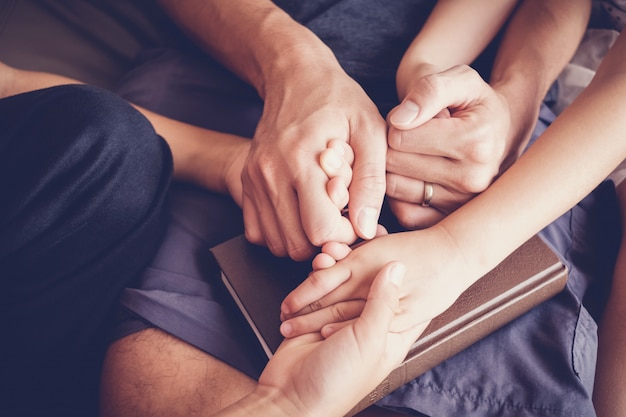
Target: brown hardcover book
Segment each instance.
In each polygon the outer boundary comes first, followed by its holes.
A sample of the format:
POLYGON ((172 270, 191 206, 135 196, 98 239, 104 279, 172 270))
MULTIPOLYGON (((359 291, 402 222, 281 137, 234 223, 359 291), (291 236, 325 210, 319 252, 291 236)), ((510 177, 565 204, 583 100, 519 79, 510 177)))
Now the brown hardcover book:
MULTIPOLYGON (((555 253, 538 236, 534 236, 495 268, 468 288, 449 309, 434 319, 412 347, 403 363, 397 368, 372 392, 355 406, 348 415, 354 415, 406 383, 457 353, 561 291, 566 283, 567 271, 555 253)), ((310 273, 310 262, 297 262, 273 256, 267 249, 248 243, 243 236, 239 236, 211 249, 222 270, 222 279, 258 338, 267 355, 271 357, 283 339, 279 331, 279 320, 280 305, 285 296, 310 273)))

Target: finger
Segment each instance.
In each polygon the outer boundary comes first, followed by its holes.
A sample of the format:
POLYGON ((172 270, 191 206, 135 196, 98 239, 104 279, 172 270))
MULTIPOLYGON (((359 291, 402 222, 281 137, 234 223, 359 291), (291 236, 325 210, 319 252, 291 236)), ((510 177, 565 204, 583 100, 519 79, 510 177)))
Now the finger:
POLYGON ((359 345, 366 344, 374 338, 379 337, 381 333, 389 329, 395 316, 398 312, 400 300, 400 287, 404 278, 406 269, 403 263, 393 261, 387 264, 379 271, 373 281, 362 313, 355 323, 354 330, 359 345))
MULTIPOLYGON (((268 247, 275 256, 289 256, 295 260, 304 260, 310 258, 314 249, 310 243, 300 222, 297 196, 289 187, 285 187, 280 193, 282 198, 271 198, 280 192, 270 190, 260 185, 255 187, 252 193, 253 207, 250 219, 257 219, 262 241, 261 243, 268 247)), ((244 211, 244 227, 248 227, 244 211)))
POLYGON ((459 65, 439 73, 428 75, 416 81, 400 105, 393 109, 390 113, 388 118, 390 125, 400 130, 412 129, 433 118, 444 109, 461 107, 481 96, 486 83, 476 71, 465 65, 459 65))
POLYGON ((297 287, 286 296, 281 305, 281 314, 285 317, 290 317, 295 314, 300 312, 304 309, 308 312, 318 310, 324 306, 319 304, 319 300, 348 280, 350 276, 350 270, 338 264, 330 268, 314 271, 297 287))
POLYGON ((426 182, 399 175, 387 173, 387 196, 396 200, 400 200, 409 203, 423 205, 425 201, 429 198, 427 205, 436 206, 436 202, 442 199, 443 188, 436 184, 429 183, 431 188, 430 195, 427 195, 426 182))
POLYGON ((333 334, 344 328, 355 324, 356 318, 351 320, 335 323, 333 323, 323 326, 320 332, 323 338, 328 338, 333 334))
POLYGON ((432 207, 424 207, 412 203, 408 203, 401 201, 390 199, 388 201, 391 209, 401 226, 409 230, 423 229, 431 226, 442 220, 447 215, 444 213, 439 211, 432 207))
MULTIPOLYGON (((399 175, 388 173, 386 178, 387 180, 387 197, 396 200, 402 201, 416 205, 423 206, 425 201, 429 196, 425 187, 425 182, 420 180, 399 175)), ((438 184, 429 183, 431 188, 430 193, 430 199, 425 207, 432 207, 443 212, 448 213, 455 209, 463 203, 469 200, 472 196, 466 195, 460 196, 459 193, 452 193, 444 187, 438 184)))
POLYGON ((339 303, 303 316, 291 318, 283 322, 280 327, 281 334, 285 337, 293 337, 312 332, 319 332, 326 324, 344 322, 356 318, 362 312, 365 300, 354 300, 339 303))
POLYGON ((315 256, 312 262, 312 266, 313 270, 324 269, 334 266, 336 262, 346 257, 352 250, 350 246, 344 243, 336 242, 328 242, 322 246, 322 252, 315 256))
POLYGON ((337 261, 344 259, 352 250, 350 246, 346 244, 338 242, 328 242, 322 246, 322 252, 323 252, 331 256, 337 261))
POLYGON ((347 206, 349 201, 349 194, 347 186, 344 182, 342 178, 338 177, 330 179, 327 184, 327 192, 330 198, 333 202, 337 208, 341 210, 347 206))
POLYGON ((486 165, 490 167, 494 160, 498 161, 502 155, 505 141, 503 136, 494 133, 494 126, 480 120, 491 120, 488 116, 481 114, 479 109, 469 110, 458 112, 452 117, 448 119, 433 119, 414 129, 404 131, 393 128, 389 128, 388 141, 390 150, 400 151, 409 154, 420 154, 446 158, 453 164, 458 164, 457 172, 466 163, 486 165))
POLYGON ((348 166, 352 166, 354 162, 354 153, 352 149, 349 144, 342 140, 333 139, 328 142, 327 147, 331 149, 334 149, 348 166))
POLYGON ((261 230, 260 221, 251 199, 243 192, 242 205, 242 209, 243 215, 245 236, 248 241, 254 244, 266 246, 264 238, 261 230))
POLYGON ((314 271, 317 270, 330 268, 336 264, 336 260, 330 255, 326 253, 318 253, 314 258, 312 262, 312 268, 314 271))
POLYGON ((349 214, 351 221, 358 236, 365 239, 370 239, 375 237, 378 220, 385 192, 385 157, 387 148, 386 129, 385 124, 381 119, 381 123, 371 124, 352 134, 350 142, 355 154, 355 161, 353 167, 353 178, 349 190, 350 197, 349 214))
POLYGON ((389 148, 387 156, 387 173, 396 174, 415 179, 439 184, 449 191, 454 190, 454 194, 448 196, 453 200, 466 201, 465 196, 457 194, 474 194, 484 191, 491 183, 497 174, 497 164, 480 164, 467 160, 456 160, 445 157, 440 157, 418 153, 399 152, 389 148))
MULTIPOLYGON (((340 177, 346 187, 351 183, 352 177, 352 167, 341 155, 337 149, 340 149, 345 155, 346 151, 342 148, 338 148, 328 148, 322 151, 320 155, 320 165, 326 174, 331 179, 336 177, 340 177)), ((348 147, 347 143, 345 147, 348 147)))
POLYGON ((309 241, 314 245, 318 247, 329 241, 352 243, 357 237, 350 221, 342 214, 341 210, 331 199, 326 189, 327 178, 322 169, 318 167, 309 171, 306 175, 302 175, 298 180, 297 187, 297 192, 300 208, 300 216, 303 228, 309 241))

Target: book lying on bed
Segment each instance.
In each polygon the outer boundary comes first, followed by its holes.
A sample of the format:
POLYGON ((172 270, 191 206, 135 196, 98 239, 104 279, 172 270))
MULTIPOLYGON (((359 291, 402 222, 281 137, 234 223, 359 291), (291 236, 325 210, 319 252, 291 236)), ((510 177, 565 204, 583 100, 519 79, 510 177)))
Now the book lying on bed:
MULTIPOLYGON (((397 388, 439 364, 562 290, 567 278, 567 270, 553 251, 538 236, 534 236, 495 268, 468 288, 451 307, 433 320, 411 348, 404 362, 397 368, 371 393, 354 408, 349 415, 353 415, 371 405, 397 388)), ((222 270, 222 280, 256 335, 267 355, 271 357, 283 339, 280 333, 280 305, 285 296, 307 276, 311 269, 310 262, 296 262, 286 258, 275 257, 265 248, 248 243, 243 234, 215 247, 212 251, 222 270)))

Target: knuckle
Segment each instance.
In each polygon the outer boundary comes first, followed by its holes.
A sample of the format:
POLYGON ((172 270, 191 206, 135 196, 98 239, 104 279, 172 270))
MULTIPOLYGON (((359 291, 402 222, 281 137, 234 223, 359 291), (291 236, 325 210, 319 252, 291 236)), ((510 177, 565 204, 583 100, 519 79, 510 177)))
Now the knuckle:
POLYGON ((398 150, 402 150, 403 140, 403 131, 394 128, 390 128, 388 134, 388 145, 391 149, 398 150))
POLYGON ((331 306, 330 310, 332 319, 336 322, 342 322, 348 320, 349 318, 341 304, 336 304, 331 306))
MULTIPOLYGON (((328 289, 327 289, 324 281, 321 276, 322 275, 318 272, 312 272, 307 279, 311 286, 321 293, 324 294, 326 293, 328 289)), ((319 301, 315 303, 319 303, 319 301)), ((319 310, 319 305, 318 308, 319 310)))
POLYGON ((392 197, 396 197, 398 196, 399 186, 398 176, 394 174, 387 174, 386 177, 386 191, 387 195, 392 197))
POLYGON ((312 247, 308 245, 304 246, 300 245, 302 246, 292 247, 288 248, 287 253, 288 251, 288 256, 292 259, 296 261, 303 261, 309 259, 313 252, 312 247))
POLYGON ((445 87, 446 81, 446 77, 441 74, 430 74, 421 78, 418 82, 417 86, 422 100, 428 100, 432 97, 434 97, 445 87))
POLYGON ((246 240, 253 244, 260 245, 262 245, 266 242, 264 242, 262 234, 258 231, 257 230, 253 230, 250 228, 246 228, 244 232, 246 240))
POLYGON ((316 300, 308 305, 308 307, 312 313, 313 312, 318 311, 322 309, 323 307, 322 303, 318 300, 316 300))
POLYGON ((409 230, 413 230, 417 228, 418 224, 416 220, 415 221, 415 216, 412 210, 408 208, 404 205, 400 206, 401 207, 396 206, 396 210, 393 211, 399 224, 404 228, 409 230))
POLYGON ((473 170, 460 177, 459 182, 459 191, 465 193, 469 193, 474 194, 479 193, 485 190, 491 183, 493 179, 493 176, 488 174, 484 171, 477 170, 473 170))
POLYGON ((384 163, 382 166, 382 170, 376 163, 366 163, 360 166, 357 178, 356 171, 353 175, 354 180, 358 180, 361 186, 366 192, 376 194, 384 194, 386 183, 385 178, 384 163))

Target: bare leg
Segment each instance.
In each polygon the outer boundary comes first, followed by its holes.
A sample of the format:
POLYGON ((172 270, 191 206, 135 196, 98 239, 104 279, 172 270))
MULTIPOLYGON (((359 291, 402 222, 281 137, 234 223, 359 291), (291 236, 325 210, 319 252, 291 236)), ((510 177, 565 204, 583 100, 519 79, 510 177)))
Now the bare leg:
POLYGON ((183 416, 208 416, 243 397, 254 389, 255 381, 237 370, 188 344, 158 329, 148 329, 119 340, 110 346, 105 362, 102 380, 101 401, 102 417, 183 416))
POLYGON ((622 223, 622 239, 614 274, 610 296, 599 328, 599 349, 593 397, 595 407, 599 417, 626 416, 626 273, 626 235, 625 231, 626 217, 626 181, 623 181, 617 188, 620 204, 622 223))

